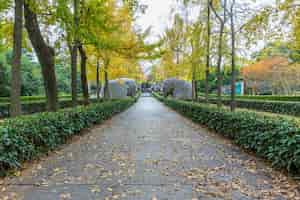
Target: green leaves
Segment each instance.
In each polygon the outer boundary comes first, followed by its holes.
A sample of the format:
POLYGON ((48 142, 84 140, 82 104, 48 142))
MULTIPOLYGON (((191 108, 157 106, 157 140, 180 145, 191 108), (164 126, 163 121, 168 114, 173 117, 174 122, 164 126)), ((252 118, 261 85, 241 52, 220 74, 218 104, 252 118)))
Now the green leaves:
POLYGON ((7 9, 12 6, 12 1, 10 0, 0 0, 0 12, 1 12, 7 9))

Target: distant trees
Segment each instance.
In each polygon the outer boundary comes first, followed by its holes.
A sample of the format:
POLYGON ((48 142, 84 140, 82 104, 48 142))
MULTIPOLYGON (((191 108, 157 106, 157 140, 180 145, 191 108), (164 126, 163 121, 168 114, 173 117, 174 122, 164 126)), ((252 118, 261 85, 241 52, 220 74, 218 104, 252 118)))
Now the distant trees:
POLYGON ((300 86, 300 71, 299 64, 295 63, 289 63, 288 58, 280 56, 272 56, 261 60, 251 65, 242 68, 242 73, 244 78, 246 82, 247 88, 250 88, 253 95, 262 93, 271 92, 274 94, 281 94, 290 95, 294 93, 300 86))
MULTIPOLYGON (((101 63, 106 87, 109 78, 117 76, 130 76, 139 79, 142 73, 139 63, 139 59, 148 59, 154 56, 157 45, 145 44, 146 33, 141 33, 133 29, 133 23, 136 12, 143 12, 143 6, 137 0, 128 0, 120 2, 115 0, 102 1, 94 0, 60 0, 54 1, 14 0, 0 0, 0 75, 7 76, 7 80, 1 77, 0 82, 0 95, 5 96, 11 92, 11 115, 15 116, 21 113, 19 95, 29 88, 26 80, 29 73, 25 72, 29 68, 23 68, 28 55, 21 56, 21 53, 33 49, 32 69, 36 66, 35 55, 41 67, 41 73, 45 94, 47 98, 47 107, 50 112, 58 109, 58 92, 71 92, 73 105, 77 105, 77 92, 82 91, 85 105, 89 103, 89 90, 88 83, 90 64, 97 70, 97 96, 99 96, 99 89, 101 76, 100 67, 101 63), (6 63, 11 59, 1 58, 13 45, 13 59, 12 70, 10 70, 10 63, 6 63), (11 12, 15 7, 15 21, 5 17, 7 12, 11 12), (22 31, 23 11, 24 13, 26 31, 22 31), (90 52, 91 48, 97 50, 97 62, 94 61, 95 52, 90 52), (11 87, 6 83, 11 79, 11 87)), ((31 74, 33 80, 40 79, 38 70, 31 74)), ((40 90, 25 94, 42 94, 40 90)), ((40 83, 35 85, 40 88, 40 83)))
MULTIPOLYGON (((34 57, 33 53, 29 52, 25 49, 23 49, 22 54, 21 65, 20 70, 21 68, 21 96, 45 95, 44 89, 43 78, 41 72, 41 67, 34 57)), ((13 54, 11 49, 6 50, 0 53, 0 77, 1 75, 0 84, 0 97, 6 97, 10 96, 11 86, 11 66, 13 54)), ((71 70, 69 66, 64 64, 60 59, 57 59, 56 66, 55 64, 55 69, 57 77, 57 85, 58 91, 62 94, 66 94, 71 93, 71 86, 70 84, 71 80, 70 78, 71 70)))
MULTIPOLYGON (((77 103, 78 92, 82 92, 86 105, 89 98, 88 81, 93 82, 97 85, 97 95, 99 98, 99 88, 104 82, 105 96, 108 96, 107 83, 109 79, 125 76, 142 80, 141 60, 154 59, 161 56, 159 62, 154 62, 152 77, 158 80, 173 77, 192 81, 193 89, 193 97, 197 98, 198 93, 197 86, 201 85, 207 101, 209 92, 217 92, 219 101, 218 105, 221 106, 222 90, 223 83, 231 84, 231 111, 235 109, 235 83, 238 78, 238 70, 241 66, 249 64, 249 50, 259 41, 267 41, 276 46, 265 46, 253 59, 264 59, 269 56, 274 56, 274 49, 282 52, 290 59, 289 67, 283 74, 290 78, 290 71, 296 73, 300 58, 299 43, 300 36, 299 31, 299 6, 295 0, 289 0, 279 1, 273 4, 257 8, 243 1, 229 0, 188 0, 178 1, 178 10, 173 10, 173 17, 172 26, 168 27, 158 43, 150 44, 145 41, 151 30, 143 32, 134 29, 134 21, 138 12, 144 12, 145 8, 139 0, 125 0, 121 1, 113 0, 102 1, 96 0, 60 0, 54 1, 14 0, 0 0, 0 76, 0 95, 11 95, 11 113, 14 117, 20 113, 19 94, 30 94, 43 93, 47 96, 47 106, 49 111, 58 110, 58 92, 71 92, 74 107, 77 103), (27 55, 21 55, 30 51, 32 67, 28 67, 29 60, 27 55), (14 10, 15 20, 5 17, 14 10), (11 48, 14 55, 10 58, 6 57, 11 48), (40 88, 41 79, 44 87, 44 93, 40 88), (22 29, 23 18, 24 13, 25 29, 22 29), (37 66, 35 55, 39 63, 37 66), (277 25, 284 22, 283 26, 277 25), (38 72, 41 65, 41 73, 38 72)), ((273 84, 282 86, 287 93, 293 90, 290 83, 273 73, 273 84)))
MULTIPOLYGON (((193 85, 197 82, 199 91, 203 92, 206 100, 209 98, 209 92, 216 92, 218 97, 218 105, 220 108, 224 84, 230 85, 231 91, 231 111, 235 111, 236 81, 240 79, 239 74, 239 69, 243 66, 249 64, 249 60, 251 48, 256 46, 258 41, 266 42, 264 41, 273 42, 278 41, 282 43, 290 40, 289 45, 285 45, 288 49, 289 59, 296 61, 300 52, 297 48, 299 32, 299 9, 300 5, 291 0, 282 1, 267 5, 262 5, 255 6, 250 2, 231 0, 215 0, 199 1, 183 0, 179 2, 178 10, 174 11, 173 26, 167 28, 164 37, 162 37, 164 53, 159 63, 153 68, 151 76, 161 80, 172 77, 176 77, 182 79, 191 80, 193 85), (198 37, 193 37, 194 45, 190 42, 192 34, 198 37), (195 24, 200 25, 201 30, 195 28, 195 24), (194 50, 196 46, 200 47, 196 54, 194 50), (195 10, 199 11, 198 16, 195 16, 195 10), (284 33, 288 28, 289 34, 284 33), (198 58, 196 63, 194 58, 198 58), (180 43, 180 48, 173 48, 179 46, 180 43)), ((263 57, 274 49, 265 49, 265 55, 258 55, 263 57)), ((287 73, 283 73, 288 77, 287 73)))

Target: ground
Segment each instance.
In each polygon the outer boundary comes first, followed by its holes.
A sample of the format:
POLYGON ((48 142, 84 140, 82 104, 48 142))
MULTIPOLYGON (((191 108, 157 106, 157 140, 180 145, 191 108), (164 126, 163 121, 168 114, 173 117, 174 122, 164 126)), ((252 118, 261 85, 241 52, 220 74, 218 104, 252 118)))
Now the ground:
POLYGON ((299 199, 299 184, 283 173, 273 169, 265 162, 242 150, 228 140, 215 134, 183 117, 163 105, 152 97, 142 97, 134 106, 101 125, 94 127, 69 144, 39 161, 26 165, 26 169, 15 173, 15 177, 9 177, 0 182, 0 199, 52 200, 57 199, 99 199, 103 200, 118 199, 141 200, 186 200, 235 199, 239 200, 256 199, 299 199))

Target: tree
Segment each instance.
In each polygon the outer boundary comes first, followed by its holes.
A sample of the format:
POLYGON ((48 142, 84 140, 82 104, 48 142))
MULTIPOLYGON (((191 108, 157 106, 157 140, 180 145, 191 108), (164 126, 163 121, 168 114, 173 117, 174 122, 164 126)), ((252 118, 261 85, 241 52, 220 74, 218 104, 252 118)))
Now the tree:
POLYGON ((178 13, 174 15, 173 23, 172 27, 166 29, 164 34, 161 40, 163 44, 162 47, 163 51, 163 55, 161 57, 160 64, 159 68, 161 68, 162 75, 164 79, 174 77, 179 79, 183 79, 187 80, 189 75, 192 70, 191 69, 190 56, 187 60, 186 57, 189 54, 185 50, 189 44, 189 47, 196 45, 193 41, 195 38, 195 33, 192 37, 192 28, 185 27, 184 20, 178 13), (188 28, 191 31, 188 34, 188 28))
POLYGON ((77 55, 79 44, 78 36, 79 22, 79 0, 73 0, 74 26, 74 32, 73 39, 74 37, 73 43, 71 46, 71 51, 70 49, 71 57, 71 82, 72 98, 72 102, 73 106, 76 106, 77 104, 77 55))
POLYGON ((81 65, 81 82, 82 90, 84 99, 84 103, 86 106, 89 102, 89 98, 88 85, 86 71, 86 65, 87 57, 86 52, 82 44, 79 45, 79 49, 81 60, 80 67, 81 65))
POLYGON ((300 78, 299 68, 297 69, 298 64, 289 64, 287 57, 277 56, 272 56, 261 60, 251 65, 242 68, 242 73, 248 87, 252 89, 252 94, 259 94, 265 92, 268 90, 274 94, 278 93, 283 94, 292 94, 293 87, 296 90, 299 85, 299 76, 300 78))
POLYGON ((23 15, 23 4, 22 0, 15 0, 15 11, 14 34, 13 39, 14 43, 13 48, 13 60, 11 74, 12 79, 11 80, 11 93, 10 104, 10 115, 13 117, 17 116, 21 114, 21 104, 20 100, 21 88, 21 68, 20 70, 21 65, 22 47, 22 37, 23 15))
POLYGON ((159 80, 174 77, 185 80, 190 80, 192 83, 192 95, 195 100, 197 97, 197 83, 200 79, 205 77, 205 49, 202 47, 206 45, 206 30, 207 28, 203 22, 205 10, 205 4, 200 1, 194 1, 184 0, 179 2, 183 4, 181 11, 174 14, 174 18, 172 27, 167 28, 163 38, 162 36, 164 54, 163 54, 159 65, 155 66, 152 71, 153 78, 159 77, 159 80), (199 14, 197 18, 189 16, 189 10, 193 5, 199 6, 199 14))
POLYGON ((197 20, 197 21, 190 25, 188 29, 189 31, 190 29, 190 33, 187 34, 189 35, 190 47, 191 50, 190 55, 185 56, 190 58, 189 61, 191 64, 191 70, 192 90, 192 95, 193 99, 197 99, 198 98, 197 91, 197 84, 196 86, 197 80, 197 75, 199 71, 200 73, 200 67, 201 63, 204 63, 205 52, 203 48, 202 48, 205 44, 205 39, 204 33, 205 35, 205 30, 204 26, 201 21, 202 20, 197 20))
POLYGON ((104 74, 104 97, 109 98, 108 82, 110 78, 110 73, 115 66, 114 65, 115 58, 120 58, 134 64, 137 60, 146 59, 151 59, 156 56, 155 49, 159 44, 146 44, 144 40, 149 32, 148 30, 143 33, 138 33, 132 29, 132 25, 133 19, 129 8, 128 8, 126 4, 117 8, 115 0, 111 0, 104 4, 101 4, 97 1, 90 1, 86 2, 86 7, 89 11, 89 19, 84 23, 90 27, 86 29, 85 36, 86 42, 93 46, 95 50, 96 58, 100 58, 103 65, 102 70, 104 74), (99 12, 104 13, 103 16, 99 16, 99 12), (96 7, 95 4, 102 5, 96 7))
POLYGON ((231 68, 232 66, 231 74, 232 72, 231 79, 231 103, 230 105, 231 111, 234 111, 236 107, 235 97, 236 89, 236 64, 235 59, 236 55, 235 50, 236 52, 235 45, 235 33, 236 35, 235 29, 234 12, 235 0, 232 0, 230 8, 230 13, 229 11, 230 18, 231 36, 231 68))
POLYGON ((43 75, 45 91, 47 99, 47 108, 49 111, 53 111, 57 110, 58 106, 57 87, 56 83, 55 66, 54 67, 55 61, 55 53, 53 48, 46 44, 40 30, 39 24, 37 19, 37 15, 32 9, 30 4, 26 1, 24 4, 25 28, 26 27, 31 43, 37 55, 39 61, 42 67, 42 75, 43 75))
POLYGON ((217 69, 217 77, 218 83, 217 94, 218 98, 217 103, 218 107, 221 107, 222 105, 222 80, 221 67, 223 55, 223 40, 225 24, 227 20, 226 13, 227 0, 224 0, 224 5, 220 5, 223 10, 223 14, 222 16, 218 14, 211 0, 210 5, 210 6, 215 15, 218 20, 218 21, 220 24, 219 32, 218 45, 218 50, 217 69))
POLYGON ((210 8, 211 0, 207 0, 207 24, 206 22, 207 30, 207 36, 206 41, 207 39, 206 50, 206 63, 205 80, 205 98, 206 102, 208 102, 209 94, 209 75, 210 69, 209 71, 210 65, 210 48, 211 30, 211 25, 210 18, 211 12, 210 8))
POLYGON ((97 58, 96 71, 96 88, 97 92, 96 90, 97 99, 101 98, 100 97, 100 83, 99 79, 100 75, 100 63, 99 58, 97 58))

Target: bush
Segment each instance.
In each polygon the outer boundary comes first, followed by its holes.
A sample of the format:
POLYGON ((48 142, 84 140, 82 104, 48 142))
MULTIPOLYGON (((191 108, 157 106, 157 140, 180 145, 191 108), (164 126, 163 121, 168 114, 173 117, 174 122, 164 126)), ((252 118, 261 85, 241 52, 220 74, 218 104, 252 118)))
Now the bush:
POLYGON ((272 162, 273 166, 287 169, 289 172, 300 173, 300 128, 296 122, 286 118, 280 117, 273 117, 255 113, 256 112, 249 112, 243 111, 231 112, 226 109, 219 109, 215 106, 210 104, 205 104, 173 100, 164 98, 155 94, 156 97, 170 107, 189 118, 198 123, 206 126, 210 129, 234 140, 238 144, 244 148, 255 152, 260 156, 265 158, 272 162))
MULTIPOLYGON (((30 101, 28 102, 39 101, 46 101, 46 97, 44 96, 21 96, 21 102, 26 102, 30 101)), ((59 100, 69 100, 71 99, 71 95, 61 95, 57 98, 59 98, 59 100)), ((10 97, 0 97, 0 103, 9 103, 10 101, 10 97)))
MULTIPOLYGON (((236 99, 241 100, 254 100, 271 101, 285 101, 296 102, 300 102, 300 96, 290 96, 272 95, 238 95, 237 94, 236 99)), ((230 95, 223 95, 222 98, 225 99, 230 99, 230 95)), ((217 95, 215 94, 210 94, 209 96, 212 98, 216 98, 217 95)), ((202 93, 198 94, 202 97, 206 96, 202 93)))
POLYGON ((79 133, 83 129, 89 127, 94 124, 99 123, 124 110, 134 103, 135 99, 129 98, 127 99, 110 101, 92 104, 88 106, 79 106, 75 108, 64 109, 57 112, 45 112, 6 120, 0 124, 0 172, 3 176, 6 170, 12 168, 18 168, 23 161, 27 161, 33 159, 41 154, 54 149, 68 140, 72 136, 79 133))
MULTIPOLYGON (((31 114, 35 113, 42 112, 46 111, 46 104, 45 99, 43 100, 29 100, 22 102, 22 114, 31 114)), ((0 118, 4 118, 9 117, 9 110, 10 104, 8 103, 0 103, 0 118)), ((71 99, 60 99, 59 104, 60 108, 66 108, 74 106, 72 104, 72 103, 71 99)), ((84 103, 82 99, 79 99, 78 102, 79 105, 83 105, 84 103)), ((94 99, 90 99, 90 103, 95 102, 98 100, 94 99)))
MULTIPOLYGON (((296 102, 273 101, 265 101, 257 100, 259 101, 251 100, 241 100, 237 99, 236 102, 236 106, 241 108, 254 109, 260 111, 270 112, 274 113, 291 115, 296 116, 300 116, 300 103, 296 102)), ((225 105, 230 105, 230 100, 226 99, 223 99, 222 102, 225 105)), ((213 98, 209 99, 210 103, 217 103, 217 99, 213 98)), ((202 102, 204 100, 199 99, 199 102, 202 102)))
POLYGON ((244 95, 242 96, 237 96, 237 99, 241 99, 254 100, 258 100, 275 101, 294 101, 292 102, 299 101, 300 103, 300 96, 286 96, 270 95, 253 95, 255 96, 248 95, 244 95))

